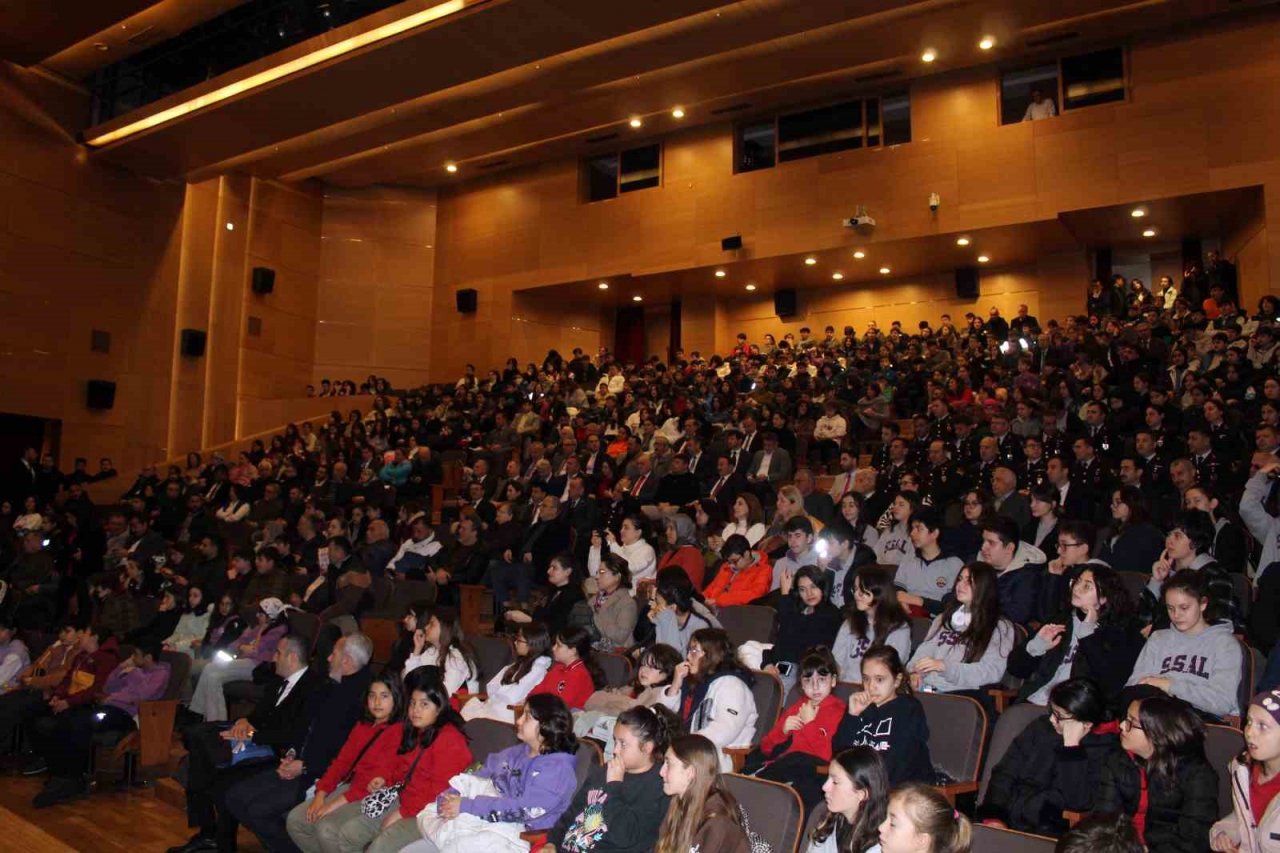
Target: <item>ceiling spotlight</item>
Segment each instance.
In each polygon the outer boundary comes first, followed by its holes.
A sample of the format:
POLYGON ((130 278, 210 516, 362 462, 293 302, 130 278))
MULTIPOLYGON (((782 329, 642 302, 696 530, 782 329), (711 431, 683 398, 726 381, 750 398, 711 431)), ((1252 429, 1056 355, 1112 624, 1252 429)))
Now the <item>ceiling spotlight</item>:
POLYGON ((1148 228, 1143 231, 1142 234, 1143 237, 1150 238, 1156 236, 1156 230, 1152 228, 1148 228))
POLYGON ((839 272, 832 273, 832 279, 838 281, 843 279, 843 274, 839 272))
POLYGON ((993 48, 995 44, 995 37, 988 35, 982 38, 979 43, 980 49, 985 51, 993 48))
POLYGON ((988 255, 979 255, 977 258, 978 263, 986 263, 990 260, 988 255))
POLYGON ((641 302, 642 300, 642 296, 638 295, 636 295, 632 297, 634 302, 641 302))
POLYGON ((968 246, 970 243, 970 239, 967 237, 962 236, 962 237, 957 238, 956 243, 959 246, 968 246))
POLYGON ((677 119, 681 119, 685 117, 685 112, 683 108, 676 106, 672 111, 672 116, 677 119))
POLYGON ((603 290, 609 290, 609 283, 603 281, 598 283, 598 289, 603 290))
POLYGON ((809 266, 816 265, 818 260, 813 256, 805 258, 804 263, 809 266))
POLYGON ((891 270, 888 266, 882 266, 879 270, 880 273, 886 275, 890 274, 891 270))
POLYGON ((924 51, 921 57, 921 60, 926 63, 934 62, 937 57, 936 51, 930 47, 924 51))
POLYGON ((865 252, 861 250, 854 251, 853 256, 856 259, 861 259, 865 258, 865 252))
POLYGON ((757 286, 752 283, 748 283, 750 284, 745 285, 745 290, 750 292, 756 290, 757 286))
POLYGON ((640 128, 642 125, 642 119, 638 117, 633 117, 629 123, 632 128, 640 128))
POLYGON ((234 231, 235 227, 234 222, 227 222, 225 225, 227 231, 234 231))
POLYGON ((717 278, 723 278, 727 275, 726 271, 722 270, 716 270, 714 274, 717 278))
POLYGON ((1136 208, 1131 211, 1131 216, 1134 218, 1141 218, 1145 216, 1146 212, 1144 208, 1136 208))
POLYGON ((454 163, 448 163, 445 167, 446 171, 452 174, 458 172, 458 166, 454 163))

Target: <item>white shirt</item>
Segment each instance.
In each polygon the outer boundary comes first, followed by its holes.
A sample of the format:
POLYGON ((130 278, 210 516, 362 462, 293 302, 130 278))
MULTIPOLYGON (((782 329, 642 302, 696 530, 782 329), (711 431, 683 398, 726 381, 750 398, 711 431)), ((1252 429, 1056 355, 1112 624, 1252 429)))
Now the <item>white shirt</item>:
POLYGON ((285 679, 284 686, 276 702, 277 707, 283 702, 306 671, 308 667, 304 667, 285 679))
POLYGON ((766 450, 761 452, 762 460, 756 475, 763 478, 768 478, 770 466, 772 456, 772 452, 766 450))
POLYGON ((1047 98, 1042 100, 1039 104, 1033 102, 1029 104, 1024 114, 1023 121, 1032 121, 1050 118, 1056 116, 1056 107, 1053 101, 1047 98))

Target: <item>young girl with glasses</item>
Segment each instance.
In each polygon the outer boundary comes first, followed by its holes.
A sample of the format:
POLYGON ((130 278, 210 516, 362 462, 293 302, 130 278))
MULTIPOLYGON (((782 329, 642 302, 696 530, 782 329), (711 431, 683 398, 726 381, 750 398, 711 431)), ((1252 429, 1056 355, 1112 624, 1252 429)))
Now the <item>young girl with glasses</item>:
POLYGON ((1014 740, 1005 756, 993 769, 985 797, 975 816, 983 823, 1042 835, 1059 836, 1069 828, 1061 812, 1092 810, 1091 789, 1085 780, 1098 777, 1102 762, 1118 745, 1118 725, 1110 719, 1104 696, 1098 685, 1088 678, 1072 678, 1053 686, 1048 698, 1049 713, 1032 721, 1014 740))

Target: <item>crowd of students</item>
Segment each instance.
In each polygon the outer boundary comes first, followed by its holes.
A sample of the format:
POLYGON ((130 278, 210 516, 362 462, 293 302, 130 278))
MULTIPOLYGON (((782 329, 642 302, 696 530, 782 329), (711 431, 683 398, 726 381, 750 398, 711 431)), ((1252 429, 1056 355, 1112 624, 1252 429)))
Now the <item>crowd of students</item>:
POLYGON ((241 821, 274 849, 393 850, 412 843, 450 848, 462 815, 547 833, 558 850, 730 848, 753 840, 719 775, 734 768, 793 786, 808 809, 831 808, 809 841, 819 849, 965 849, 968 819, 940 805, 920 691, 971 695, 996 717, 992 686, 1051 711, 1022 733, 973 816, 1014 828, 1062 836, 1067 812, 1117 813, 1152 851, 1262 844, 1274 765, 1263 737, 1279 675, 1259 673, 1263 693, 1245 708, 1247 646, 1268 652, 1280 633, 1280 523, 1274 479, 1280 471, 1280 392, 1271 301, 1247 318, 1219 290, 1210 307, 1095 304, 1093 314, 1040 324, 1022 305, 1016 316, 865 330, 739 342, 731 354, 628 365, 578 352, 417 390, 376 387, 370 410, 294 427, 238 456, 143 470, 115 508, 94 507, 80 482, 19 461, 0 518, 5 581, 0 637, 0 744, 26 749, 24 771, 50 774, 40 806, 84 795, 85 732, 130 731, 138 705, 170 690, 165 652, 190 656, 193 676, 179 688, 187 713, 189 823, 200 830, 184 850, 228 848, 241 821), (369 638, 352 632, 386 581, 428 581, 437 602, 410 607, 386 667, 373 676, 369 638), (458 613, 461 584, 485 584, 493 595, 495 628, 511 637, 515 659, 484 684, 458 613), (601 741, 609 762, 575 791, 537 789, 537 816, 506 801, 524 796, 531 761, 565 762, 579 736, 601 741), (444 792, 471 760, 464 727, 480 717, 515 724, 525 751, 490 759, 462 791, 444 792), (719 620, 726 607, 764 603, 778 613, 775 642, 734 645, 719 620), (1228 769, 1203 759, 1203 723, 1243 719, 1248 752, 1228 769), (251 679, 266 687, 253 716, 230 721, 224 686, 251 679), (752 683, 776 676, 787 699, 776 723, 760 720, 752 683), (637 674, 630 688, 606 687, 597 654, 630 654, 637 674), (1217 824, 1216 778, 1231 772, 1245 785, 1235 816, 1217 824), (310 611, 327 627, 313 649, 287 630, 291 609, 310 611), (446 463, 465 467, 460 494, 435 501, 446 463), (67 627, 33 662, 24 643, 60 620, 67 627), (325 718, 327 758, 308 734, 325 718), (840 681, 859 684, 844 701, 834 695, 840 681), (349 702, 313 701, 342 688, 349 702))

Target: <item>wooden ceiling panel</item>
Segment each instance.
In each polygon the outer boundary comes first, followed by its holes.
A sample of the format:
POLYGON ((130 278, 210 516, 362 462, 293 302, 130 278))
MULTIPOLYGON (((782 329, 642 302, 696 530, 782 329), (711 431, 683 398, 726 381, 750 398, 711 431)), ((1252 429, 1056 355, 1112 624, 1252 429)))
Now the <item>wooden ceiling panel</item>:
MULTIPOLYGON (((349 187, 388 183, 434 186, 492 172, 491 163, 510 168, 606 148, 592 138, 616 133, 610 148, 675 129, 775 113, 780 108, 907 84, 911 78, 991 62, 1031 61, 1042 56, 1274 2, 1267 0, 936 0, 660 0, 638 3, 601 3, 597 0, 470 0, 477 5, 437 22, 95 151, 94 156, 150 175, 200 179, 232 170, 291 180, 314 177, 349 187), (999 38, 998 55, 983 53, 974 42, 984 32, 999 38), (940 61, 926 67, 918 58, 925 45, 939 50, 940 61), (1037 47, 1037 39, 1065 33, 1071 39, 1037 47), (668 114, 674 104, 685 106, 688 116, 679 123, 668 114), (646 118, 642 132, 624 124, 632 114, 646 118), (745 103, 749 109, 716 116, 716 111, 745 103), (443 172, 446 161, 462 165, 458 176, 443 172)), ((439 0, 408 0, 400 5, 89 131, 96 135, 352 34, 435 4, 439 0)))
POLYGON ((25 66, 35 64, 84 39, 150 6, 156 0, 0 0, 0 58, 25 66))
MULTIPOLYGON (((388 40, 316 68, 100 150, 97 156, 146 174, 181 174, 341 122, 359 114, 386 109, 430 91, 452 87, 682 16, 719 6, 726 0, 650 0, 644 3, 602 4, 595 0, 489 0, 401 37, 388 40)), ((91 134, 127 124, 138 117, 247 76, 294 55, 301 55, 407 13, 401 7, 417 9, 433 6, 435 2, 411 2, 385 11, 396 15, 372 15, 232 73, 91 130, 91 134)))

